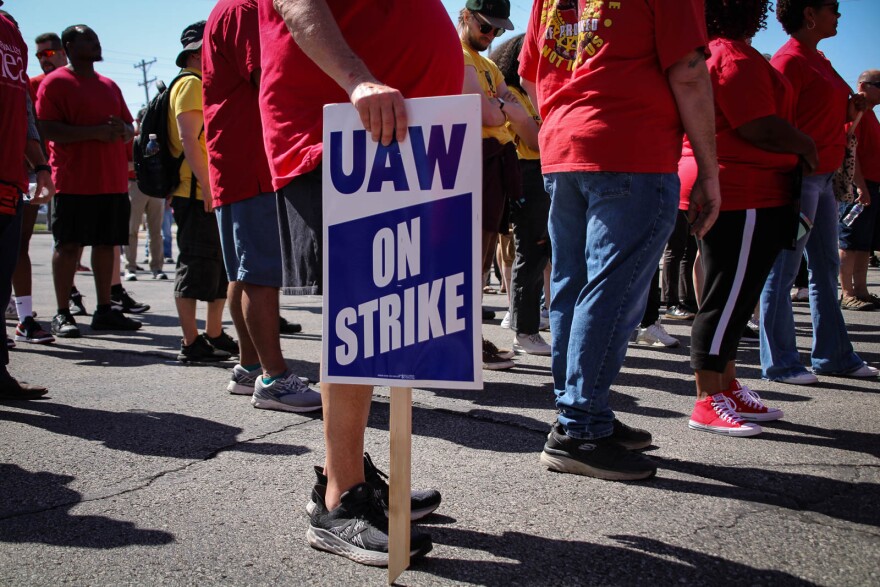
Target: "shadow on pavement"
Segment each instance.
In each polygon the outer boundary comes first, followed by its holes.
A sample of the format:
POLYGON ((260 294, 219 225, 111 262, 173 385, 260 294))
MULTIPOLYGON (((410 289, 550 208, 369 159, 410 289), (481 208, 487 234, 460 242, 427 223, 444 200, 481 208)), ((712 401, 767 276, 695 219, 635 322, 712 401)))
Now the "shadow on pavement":
POLYGON ((779 585, 814 585, 790 574, 779 571, 755 568, 696 550, 670 545, 659 541, 637 536, 610 536, 619 546, 597 544, 580 541, 550 539, 517 532, 506 532, 499 536, 476 531, 444 527, 431 528, 434 544, 487 552, 510 561, 479 561, 443 558, 443 547, 437 549, 435 555, 413 563, 414 570, 462 583, 485 584, 488 576, 494 585, 668 585, 672 584, 695 585, 716 585, 720 582, 779 585))
MULTIPOLYGON (((880 484, 843 481, 818 475, 783 472, 739 466, 724 466, 655 457, 658 467, 704 478, 706 482, 675 479, 660 476, 643 486, 656 489, 758 503, 800 511, 808 511, 859 524, 880 527, 880 505, 875 498, 880 492, 880 484)), ((853 465, 851 470, 856 471, 859 466, 853 465)))
POLYGON ((0 402, 0 421, 14 422, 43 429, 53 433, 99 442, 108 448, 143 455, 185 459, 203 459, 222 451, 236 451, 253 454, 274 455, 300 455, 311 451, 307 447, 283 444, 239 442, 237 438, 242 429, 202 418, 175 413, 142 410, 119 412, 75 407, 45 401, 41 402, 15 402, 14 407, 29 411, 9 411, 1 409, 14 404, 0 402))
POLYGON ((102 549, 118 548, 133 545, 165 545, 174 541, 174 535, 165 531, 137 528, 132 522, 116 520, 101 516, 80 516, 71 514, 68 510, 83 499, 81 494, 67 487, 74 477, 46 472, 31 472, 12 464, 0 464, 0 491, 4 497, 0 508, 0 536, 0 542, 11 543, 32 543, 102 549))

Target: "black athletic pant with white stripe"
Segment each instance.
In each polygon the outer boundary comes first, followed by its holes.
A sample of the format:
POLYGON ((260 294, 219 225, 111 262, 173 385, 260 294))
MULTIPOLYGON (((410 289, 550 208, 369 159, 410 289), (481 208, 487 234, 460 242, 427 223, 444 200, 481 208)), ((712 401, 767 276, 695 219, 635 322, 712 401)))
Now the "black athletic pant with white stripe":
POLYGON ((694 370, 724 372, 727 363, 735 358, 737 347, 743 331, 757 304, 767 276, 784 244, 785 235, 790 234, 789 225, 794 221, 792 208, 787 206, 721 212, 715 224, 699 243, 701 259, 704 271, 704 282, 700 307, 692 325, 691 344, 691 365, 694 370))

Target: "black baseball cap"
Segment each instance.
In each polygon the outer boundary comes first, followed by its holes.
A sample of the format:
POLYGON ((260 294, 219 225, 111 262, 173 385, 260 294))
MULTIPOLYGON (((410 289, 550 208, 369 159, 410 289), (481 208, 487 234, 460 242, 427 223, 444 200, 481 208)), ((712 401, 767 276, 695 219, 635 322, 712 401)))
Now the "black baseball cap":
POLYGON ((514 26, 509 19, 510 11, 510 5, 509 0, 467 0, 466 4, 466 8, 474 12, 478 12, 485 18, 488 23, 497 28, 508 30, 514 30, 514 26))
POLYGON ((200 21, 186 27, 183 31, 180 39, 183 49, 176 58, 176 65, 182 68, 186 67, 186 60, 189 53, 200 50, 202 46, 206 21, 200 21))

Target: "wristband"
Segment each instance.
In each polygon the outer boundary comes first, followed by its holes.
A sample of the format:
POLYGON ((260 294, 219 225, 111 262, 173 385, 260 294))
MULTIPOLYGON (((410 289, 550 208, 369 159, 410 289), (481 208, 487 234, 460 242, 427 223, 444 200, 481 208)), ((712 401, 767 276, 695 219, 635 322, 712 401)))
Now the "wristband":
POLYGON ((43 164, 39 165, 34 166, 34 172, 37 173, 44 171, 51 173, 52 169, 49 165, 43 164))

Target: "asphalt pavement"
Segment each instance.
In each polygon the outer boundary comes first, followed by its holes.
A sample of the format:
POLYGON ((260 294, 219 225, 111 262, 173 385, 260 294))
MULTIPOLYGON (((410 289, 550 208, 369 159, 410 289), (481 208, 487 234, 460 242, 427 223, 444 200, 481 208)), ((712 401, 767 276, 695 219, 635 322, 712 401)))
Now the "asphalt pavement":
MULTIPOLYGON (((756 344, 741 345, 739 377, 786 416, 756 438, 728 438, 687 429, 695 391, 689 367, 689 323, 665 321, 666 328, 683 343, 677 350, 631 347, 610 399, 621 421, 652 431, 655 445, 648 452, 660 466, 657 478, 641 483, 617 483, 546 471, 537 460, 554 415, 549 357, 519 357, 512 371, 486 372, 484 390, 413 390, 413 487, 438 487, 444 496, 440 509, 419 525, 433 536, 434 551, 402 574, 400 585, 880 585, 880 393, 880 382, 822 376, 819 385, 803 387, 761 381, 756 344)), ((10 371, 19 378, 50 387, 50 394, 41 401, 0 403, 0 585, 382 585, 387 572, 314 550, 307 545, 305 505, 324 451, 321 416, 255 410, 246 396, 232 396, 225 391, 231 366, 184 366, 175 360, 181 340, 172 297, 173 281, 155 281, 144 271, 138 281, 124 284, 137 300, 151 304, 138 333, 93 333, 81 318, 83 337, 46 346, 21 343, 11 354, 10 371)), ((321 342, 321 304, 318 298, 281 297, 283 317, 303 325, 302 334, 281 337, 290 368, 317 381, 321 342)), ((49 235, 37 234, 32 240, 35 309, 46 328, 53 312, 49 235)), ((381 469, 388 470, 389 389, 377 387, 366 437, 367 450, 381 469)), ((852 342, 865 361, 880 366, 880 312, 846 312, 852 342)), ((488 294, 483 305, 499 312, 496 320, 484 324, 484 333, 499 346, 510 346, 513 334, 499 326, 507 298, 488 294)), ((807 362, 811 331, 808 305, 795 304, 798 344, 807 362)), ((76 275, 88 309, 94 310, 94 288, 90 274, 76 275)), ((880 269, 869 270, 869 283, 880 293, 880 269)))

